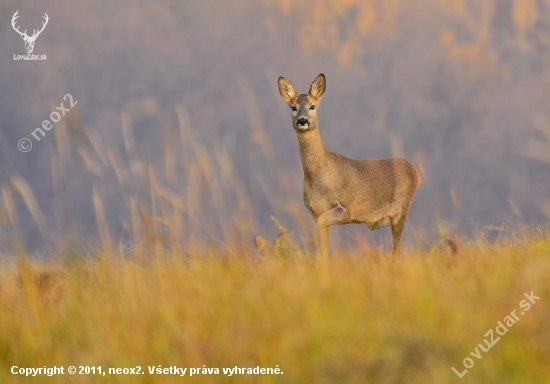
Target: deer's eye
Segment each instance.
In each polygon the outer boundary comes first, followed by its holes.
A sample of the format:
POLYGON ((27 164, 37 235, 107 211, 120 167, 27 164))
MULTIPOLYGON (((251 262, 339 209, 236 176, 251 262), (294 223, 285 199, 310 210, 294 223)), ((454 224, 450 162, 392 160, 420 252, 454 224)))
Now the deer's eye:
POLYGON ((294 106, 292 106, 292 111, 296 112, 297 110, 298 109, 294 106))
POLYGON ((314 110, 315 109, 315 105, 311 105, 310 108, 310 110, 314 110))

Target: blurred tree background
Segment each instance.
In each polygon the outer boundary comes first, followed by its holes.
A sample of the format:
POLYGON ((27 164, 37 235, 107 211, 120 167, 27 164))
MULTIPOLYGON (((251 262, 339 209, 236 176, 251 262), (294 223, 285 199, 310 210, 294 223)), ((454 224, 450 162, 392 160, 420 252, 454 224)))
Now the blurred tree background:
POLYGON ((97 229, 103 220, 112 230, 112 242, 131 240, 137 228, 151 226, 154 236, 175 236, 181 243, 194 236, 208 240, 233 237, 245 241, 252 232, 276 233, 269 215, 274 215, 302 236, 311 236, 314 226, 301 200, 302 169, 288 108, 277 93, 277 77, 283 75, 293 82, 299 92, 305 92, 316 75, 322 71, 327 77, 327 91, 320 109, 320 125, 326 148, 352 158, 406 157, 420 169, 424 180, 412 206, 407 233, 410 241, 414 230, 427 240, 436 235, 438 223, 472 237, 487 227, 524 223, 530 226, 547 224, 550 216, 550 25, 550 0, 300 0, 239 0, 227 2, 209 0, 27 1, 4 0, 0 5, 0 190, 0 250, 8 251, 16 237, 29 249, 39 249, 61 241, 68 246, 81 245, 81 240, 108 236, 97 229), (51 21, 37 40, 34 54, 47 54, 47 61, 14 61, 13 54, 24 54, 24 43, 9 23, 17 9, 22 29, 39 28, 44 11, 51 21), (69 92, 79 104, 38 143, 30 135, 69 92), (33 139, 33 150, 23 154, 15 148, 22 137, 33 139))

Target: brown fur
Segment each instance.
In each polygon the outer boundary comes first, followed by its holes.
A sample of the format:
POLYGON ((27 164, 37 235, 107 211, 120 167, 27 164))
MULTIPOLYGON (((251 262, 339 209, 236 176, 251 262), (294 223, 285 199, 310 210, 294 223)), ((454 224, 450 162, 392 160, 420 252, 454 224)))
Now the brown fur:
POLYGON ((297 134, 304 173, 304 203, 317 223, 319 238, 318 256, 324 258, 328 256, 331 226, 352 223, 364 223, 372 230, 391 225, 393 238, 393 252, 398 253, 400 249, 400 241, 409 208, 420 182, 419 175, 415 167, 406 160, 398 158, 370 160, 354 160, 326 150, 321 139, 318 122, 317 108, 326 89, 325 75, 321 74, 313 81, 308 94, 297 94, 291 83, 283 77, 279 77, 279 90, 282 97, 292 109, 292 118, 293 126, 297 134), (306 119, 308 124, 299 125, 300 119, 306 119))

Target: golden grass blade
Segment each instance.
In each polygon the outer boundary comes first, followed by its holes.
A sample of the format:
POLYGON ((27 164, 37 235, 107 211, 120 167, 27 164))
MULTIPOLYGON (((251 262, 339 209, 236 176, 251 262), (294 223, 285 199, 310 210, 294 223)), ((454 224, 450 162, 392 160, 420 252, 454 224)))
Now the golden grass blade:
MULTIPOLYGON (((65 170, 68 165, 69 159, 69 140, 67 132, 67 126, 65 120, 61 119, 58 123, 54 123, 54 127, 53 130, 56 138, 57 148, 57 154, 60 164, 61 169, 65 170)), ((52 110, 56 108, 54 107, 52 110)))
POLYGON ((108 253, 113 252, 113 243, 111 237, 110 232, 107 221, 105 215, 103 206, 102 201, 95 187, 94 186, 92 194, 92 198, 95 211, 98 229, 99 232, 103 250, 108 253))
POLYGON ((44 241, 48 240, 47 239, 47 227, 45 218, 43 213, 39 206, 35 197, 29 185, 18 175, 15 175, 10 178, 11 183, 18 191, 22 197, 28 209, 36 223, 44 241))
POLYGON ((135 139, 134 140, 132 122, 130 114, 124 111, 121 114, 121 123, 124 143, 127 154, 130 159, 134 159, 137 155, 135 139))
POLYGON ((275 158, 273 149, 262 122, 261 109, 257 102, 258 98, 257 98, 249 81, 246 77, 241 76, 239 79, 239 83, 249 117, 250 140, 260 146, 260 147, 264 155, 268 161, 272 162, 275 158))
POLYGON ((120 156, 116 150, 109 150, 107 156, 112 167, 114 171, 118 182, 121 187, 127 187, 130 183, 130 179, 128 171, 124 168, 123 162, 120 156))
POLYGON ((19 220, 14 200, 12 191, 9 187, 4 185, 1 189, 4 205, 7 211, 10 222, 13 228, 19 228, 19 220))

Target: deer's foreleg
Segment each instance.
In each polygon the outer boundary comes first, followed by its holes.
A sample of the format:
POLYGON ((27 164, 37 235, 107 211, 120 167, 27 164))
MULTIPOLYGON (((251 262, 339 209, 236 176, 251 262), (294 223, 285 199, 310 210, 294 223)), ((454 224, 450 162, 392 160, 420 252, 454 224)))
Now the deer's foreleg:
POLYGON ((329 253, 331 230, 331 225, 344 224, 349 221, 349 215, 346 209, 338 202, 336 206, 320 215, 317 219, 317 223, 319 240, 317 256, 318 259, 324 259, 328 258, 329 253))

